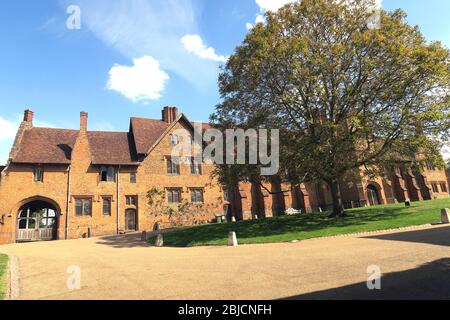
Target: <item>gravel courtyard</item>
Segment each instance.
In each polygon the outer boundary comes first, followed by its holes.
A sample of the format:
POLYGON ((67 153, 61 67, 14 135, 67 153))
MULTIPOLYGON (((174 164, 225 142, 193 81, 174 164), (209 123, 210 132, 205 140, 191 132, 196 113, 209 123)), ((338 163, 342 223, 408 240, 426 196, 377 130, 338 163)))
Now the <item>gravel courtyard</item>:
POLYGON ((140 241, 140 235, 132 235, 67 241, 47 242, 0 246, 0 252, 17 258, 16 296, 20 299, 312 299, 418 298, 450 299, 450 226, 435 226, 385 233, 377 233, 312 240, 290 243, 240 246, 236 247, 159 248, 151 247, 140 241), (368 277, 367 268, 372 265, 379 266, 382 273, 381 290, 369 291, 366 285, 368 277), (81 290, 70 290, 67 285, 70 267, 79 267, 81 272, 81 290))

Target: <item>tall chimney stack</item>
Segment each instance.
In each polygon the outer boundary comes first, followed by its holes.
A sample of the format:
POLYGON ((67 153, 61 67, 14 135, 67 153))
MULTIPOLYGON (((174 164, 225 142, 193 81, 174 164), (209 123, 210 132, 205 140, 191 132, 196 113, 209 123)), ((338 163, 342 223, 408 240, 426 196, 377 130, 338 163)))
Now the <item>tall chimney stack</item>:
POLYGON ((87 132, 87 128, 88 114, 87 112, 81 112, 80 115, 80 131, 83 132, 87 132))
POLYGON ((173 107, 165 106, 162 112, 162 121, 166 122, 166 123, 170 124, 174 122, 178 116, 178 109, 175 107, 173 107))
POLYGON ((25 122, 29 122, 32 123, 33 121, 33 116, 34 114, 32 110, 28 109, 24 111, 24 117, 23 121, 25 122))

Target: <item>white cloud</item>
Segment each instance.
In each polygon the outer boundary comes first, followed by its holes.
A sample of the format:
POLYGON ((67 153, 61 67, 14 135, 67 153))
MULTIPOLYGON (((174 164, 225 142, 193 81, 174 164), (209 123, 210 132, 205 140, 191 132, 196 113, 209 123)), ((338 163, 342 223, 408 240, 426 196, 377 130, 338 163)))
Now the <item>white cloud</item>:
POLYGON ((18 126, 18 122, 14 121, 9 121, 0 116, 0 129, 1 127, 0 134, 0 141, 3 140, 9 140, 14 139, 17 131, 18 126))
MULTIPOLYGON (((271 12, 275 12, 285 5, 290 3, 301 2, 301 0, 256 0, 256 4, 259 6, 260 10, 260 14, 258 14, 255 22, 256 24, 260 22, 265 22, 265 17, 264 19, 263 13, 270 11, 271 12)), ((382 0, 375 0, 375 9, 381 9, 382 7, 382 0)), ((247 22, 246 27, 249 30, 253 28, 253 24, 247 22)), ((347 1, 345 0, 337 0, 340 1, 347 1)))
POLYGON ((375 6, 377 9, 381 9, 382 7, 382 0, 376 0, 376 2, 375 6))
POLYGON ((229 58, 222 55, 218 55, 215 51, 215 49, 211 47, 207 47, 202 38, 198 35, 186 35, 180 40, 186 50, 190 52, 203 59, 210 60, 218 62, 226 62, 229 58))
POLYGON ((446 161, 450 161, 450 144, 445 145, 442 149, 441 152, 443 156, 446 161))
MULTIPOLYGON (((180 40, 185 34, 200 34, 197 19, 202 13, 204 2, 191 0, 113 0, 78 0, 77 4, 82 8, 82 30, 87 30, 108 46, 116 50, 124 56, 131 60, 137 57, 152 56, 160 63, 161 69, 174 74, 186 80, 197 88, 206 91, 216 88, 217 77, 220 70, 215 61, 203 60, 192 54, 187 52, 180 40)), ((72 3, 68 0, 63 0, 65 6, 72 3)))
POLYGON ((115 65, 109 72, 109 80, 107 84, 107 89, 119 92, 126 97, 134 102, 150 100, 156 100, 160 98, 166 82, 169 78, 168 74, 160 68, 159 62, 150 56, 145 56, 137 59, 133 59, 134 65, 132 66, 127 66, 115 65))
POLYGON ((270 11, 274 12, 276 11, 285 5, 289 3, 293 3, 299 0, 256 0, 256 2, 262 12, 270 11))
MULTIPOLYGON (((260 7, 260 12, 257 16, 255 20, 255 24, 262 22, 263 23, 265 22, 265 18, 263 14, 266 12, 270 11, 271 12, 275 12, 285 5, 289 3, 293 3, 302 0, 256 0, 256 4, 260 7)), ((251 23, 247 23, 245 27, 249 30, 250 30, 255 26, 251 23)))
POLYGON ((0 165, 5 165, 9 156, 9 153, 15 137, 20 121, 10 121, 0 116, 0 129, 1 127, 0 134, 0 165))

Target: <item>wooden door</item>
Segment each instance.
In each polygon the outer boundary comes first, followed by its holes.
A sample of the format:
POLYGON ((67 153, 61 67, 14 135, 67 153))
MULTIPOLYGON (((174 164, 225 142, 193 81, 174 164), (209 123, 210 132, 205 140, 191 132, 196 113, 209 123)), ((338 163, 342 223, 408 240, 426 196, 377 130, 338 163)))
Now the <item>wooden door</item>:
POLYGON ((134 209, 127 209, 125 213, 125 227, 127 231, 136 231, 137 229, 137 217, 136 210, 134 209))

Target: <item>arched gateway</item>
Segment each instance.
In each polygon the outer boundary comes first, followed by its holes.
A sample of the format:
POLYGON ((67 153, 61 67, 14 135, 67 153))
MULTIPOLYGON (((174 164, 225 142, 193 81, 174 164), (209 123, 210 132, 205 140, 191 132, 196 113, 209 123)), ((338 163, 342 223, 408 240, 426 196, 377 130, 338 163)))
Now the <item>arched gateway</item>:
POLYGON ((35 200, 25 204, 20 207, 17 220, 17 236, 16 238, 17 242, 38 241, 45 241, 56 240, 57 236, 58 216, 58 210, 55 205, 43 200, 35 200))
POLYGON ((367 186, 367 194, 370 206, 374 206, 381 205, 382 203, 382 202, 378 189, 375 185, 371 184, 367 186))

